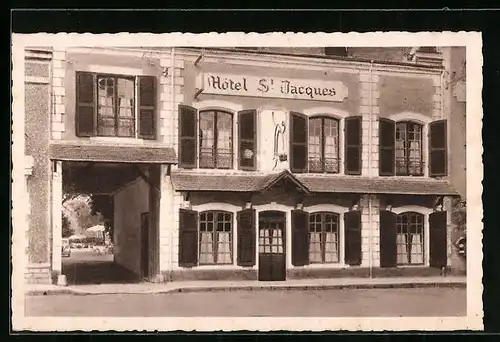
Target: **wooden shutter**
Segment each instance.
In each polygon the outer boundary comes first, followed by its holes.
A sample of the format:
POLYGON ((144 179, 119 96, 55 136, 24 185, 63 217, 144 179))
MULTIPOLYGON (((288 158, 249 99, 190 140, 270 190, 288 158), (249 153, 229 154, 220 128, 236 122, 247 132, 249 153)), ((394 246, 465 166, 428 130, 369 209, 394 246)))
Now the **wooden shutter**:
POLYGON ((357 116, 358 117, 349 117, 345 119, 345 174, 356 175, 361 175, 361 160, 362 142, 361 131, 362 121, 361 117, 357 116))
POLYGON ((438 120, 440 121, 435 121, 429 124, 429 175, 432 177, 447 176, 447 124, 446 120, 438 120))
POLYGON ((75 114, 76 136, 85 137, 93 136, 96 128, 95 122, 96 114, 96 82, 94 74, 85 72, 76 72, 76 110, 75 114))
POLYGON ((238 136, 239 140, 238 147, 238 151, 239 169, 244 170, 256 170, 256 157, 257 153, 256 148, 256 117, 257 115, 256 110, 252 109, 253 110, 243 110, 238 113, 238 136), (247 150, 252 152, 252 156, 247 156, 245 152, 247 150))
POLYGON ((309 264, 309 215, 307 212, 300 210, 292 210, 291 215, 292 239, 292 264, 295 266, 303 266, 309 264))
POLYGON ((192 107, 184 105, 179 105, 178 111, 179 113, 179 166, 183 168, 196 168, 197 152, 197 146, 196 123, 197 110, 192 107))
POLYGON ((290 112, 290 167, 291 171, 299 173, 306 172, 307 168, 308 154, 308 118, 303 114, 294 112, 290 112))
POLYGON ((447 263, 447 224, 446 211, 441 212, 435 212, 429 215, 430 247, 430 266, 433 267, 439 267, 437 268, 445 267, 447 263))
POLYGON ((195 211, 184 209, 179 209, 179 266, 184 267, 192 267, 197 265, 198 261, 198 213, 195 211))
POLYGON ((395 267, 397 264, 396 224, 397 220, 397 215, 392 212, 384 210, 380 210, 380 223, 379 227, 380 241, 380 267, 395 267))
POLYGON ((362 260, 361 237, 361 211, 351 211, 344 214, 345 241, 345 263, 351 265, 360 265, 362 260))
POLYGON ((237 257, 237 264, 240 266, 251 266, 255 265, 256 242, 255 221, 255 209, 246 209, 237 213, 237 248, 238 252, 237 257))
POLYGON ((384 176, 393 176, 395 173, 395 122, 389 119, 381 118, 379 120, 379 175, 384 176))
POLYGON ((152 76, 142 76, 138 78, 138 109, 139 137, 145 139, 156 139, 156 92, 157 94, 156 85, 156 77, 152 76))

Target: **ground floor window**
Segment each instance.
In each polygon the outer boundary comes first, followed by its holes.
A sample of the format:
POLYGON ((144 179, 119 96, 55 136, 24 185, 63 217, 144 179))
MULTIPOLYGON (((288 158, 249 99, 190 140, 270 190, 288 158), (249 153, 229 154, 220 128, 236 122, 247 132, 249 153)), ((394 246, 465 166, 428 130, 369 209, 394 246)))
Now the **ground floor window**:
POLYGON ((406 212, 397 215, 396 224, 397 262, 398 265, 424 264, 424 215, 413 212, 406 212))
POLYGON ((322 212, 320 213, 311 213, 309 216, 309 263, 335 263, 339 262, 339 215, 331 212, 322 212))
POLYGON ((199 254, 199 265, 222 264, 232 264, 232 246, 233 214, 229 212, 217 211, 208 211, 200 213, 199 224, 199 239, 200 243, 199 254))

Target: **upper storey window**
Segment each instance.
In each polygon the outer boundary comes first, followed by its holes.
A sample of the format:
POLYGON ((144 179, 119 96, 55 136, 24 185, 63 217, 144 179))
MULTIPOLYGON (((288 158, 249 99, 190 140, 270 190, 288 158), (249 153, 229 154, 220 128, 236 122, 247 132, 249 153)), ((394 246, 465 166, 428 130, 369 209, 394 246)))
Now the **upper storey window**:
POLYGON ((179 105, 179 167, 188 168, 233 169, 234 154, 236 153, 238 168, 244 170, 256 170, 256 110, 244 110, 234 114, 220 110, 205 110, 199 111, 195 108, 184 105, 179 105), (236 115, 238 119, 238 133, 237 148, 234 147, 233 129, 236 115))
MULTIPOLYGON (((340 128, 340 120, 325 116, 317 117, 315 116, 310 118, 304 114, 291 112, 290 123, 290 168, 292 172, 301 173, 340 173, 340 153, 341 149, 340 128)), ((361 117, 353 116, 344 119, 344 170, 345 174, 357 175, 361 174, 361 117)))
POLYGON ((440 120, 432 122, 427 126, 428 132, 428 143, 427 152, 423 147, 423 133, 426 126, 421 124, 409 121, 404 121, 396 122, 389 119, 381 118, 379 122, 379 159, 380 163, 379 168, 379 174, 382 176, 423 176, 425 173, 424 151, 428 156, 428 174, 432 177, 441 177, 447 175, 447 124, 446 120, 440 120))
POLYGON ((113 137, 136 137, 146 139, 156 139, 156 78, 152 76, 132 76, 108 75, 83 72, 76 72, 76 135, 84 137, 96 136, 113 137))

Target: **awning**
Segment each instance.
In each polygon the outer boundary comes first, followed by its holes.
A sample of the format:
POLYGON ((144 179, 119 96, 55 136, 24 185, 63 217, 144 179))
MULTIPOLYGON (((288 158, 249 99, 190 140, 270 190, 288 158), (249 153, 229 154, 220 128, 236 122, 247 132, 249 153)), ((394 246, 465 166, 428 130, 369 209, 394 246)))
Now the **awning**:
POLYGON ((53 160, 68 161, 103 162, 115 163, 176 164, 177 158, 174 149, 170 147, 121 145, 89 144, 85 144, 77 145, 73 143, 54 143, 49 146, 49 158, 53 160))
POLYGON ((310 189, 311 192, 324 193, 358 193, 362 194, 366 193, 379 194, 395 194, 418 195, 440 195, 445 196, 447 195, 454 196, 459 194, 452 186, 449 181, 425 178, 417 179, 381 178, 351 177, 330 177, 297 175, 297 179, 310 189))
POLYGON ((280 180, 285 179, 293 182, 295 186, 305 192, 320 193, 395 194, 418 195, 447 195, 454 196, 458 194, 448 181, 429 179, 412 180, 357 177, 351 176, 319 176, 293 175, 287 171, 280 173, 268 175, 252 174, 233 174, 229 175, 219 174, 206 174, 188 171, 178 171, 172 173, 171 179, 175 191, 203 191, 226 192, 257 192, 265 190, 277 184, 280 180))

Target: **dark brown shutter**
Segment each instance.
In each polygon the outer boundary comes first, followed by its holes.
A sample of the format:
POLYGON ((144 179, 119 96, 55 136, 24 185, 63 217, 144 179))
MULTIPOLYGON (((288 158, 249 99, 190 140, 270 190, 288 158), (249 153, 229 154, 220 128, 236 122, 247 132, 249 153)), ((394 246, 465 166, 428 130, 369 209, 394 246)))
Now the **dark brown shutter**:
POLYGON ((434 177, 447 176, 447 124, 446 120, 439 120, 429 124, 429 149, 430 153, 429 160, 429 176, 434 177))
POLYGON ((351 265, 360 265, 362 260, 361 239, 361 211, 351 211, 344 214, 345 240, 345 263, 351 265))
POLYGON ((308 118, 303 114, 294 112, 290 112, 290 167, 291 171, 299 173, 306 172, 307 168, 308 152, 308 118))
POLYGON ((237 213, 237 251, 238 249, 237 258, 237 264, 240 266, 251 266, 255 265, 256 242, 255 221, 255 209, 245 209, 237 213))
POLYGON ((356 117, 349 117, 345 119, 345 174, 356 175, 361 175, 361 162, 362 140, 361 136, 362 128, 362 118, 358 116, 356 117))
POLYGON ((295 266, 303 266, 309 264, 309 216, 307 212, 300 210, 292 210, 291 216, 292 238, 292 264, 295 266))
POLYGON ((447 224, 446 211, 441 212, 435 212, 429 215, 429 228, 430 234, 429 238, 430 242, 430 266, 433 267, 439 267, 437 268, 445 267, 447 263, 447 224))
POLYGON ((243 110, 238 113, 238 138, 239 136, 238 151, 239 169, 244 170, 255 170, 256 168, 256 115, 257 117, 256 110, 252 109, 253 110, 243 110), (247 155, 244 151, 250 151, 252 155, 247 155))
POLYGON ((192 267, 197 265, 198 261, 198 213, 195 211, 184 209, 179 209, 179 266, 184 267, 192 267))
POLYGON ((95 131, 96 104, 95 87, 96 89, 95 74, 84 72, 76 72, 76 114, 75 112, 76 136, 85 137, 93 136, 95 131))
POLYGON ((139 137, 145 139, 156 139, 156 92, 157 94, 156 85, 156 77, 152 76, 142 76, 138 78, 138 102, 139 137))
POLYGON ((380 210, 380 223, 379 227, 380 241, 380 267, 395 267, 397 264, 397 259, 396 228, 397 217, 395 213, 384 210, 380 210))
POLYGON ((395 122, 389 119, 381 118, 379 120, 379 175, 384 176, 393 176, 395 173, 395 122))
POLYGON ((178 110, 179 114, 179 166, 183 168, 196 168, 197 152, 197 146, 196 123, 197 110, 192 107, 184 105, 180 105, 178 110))

